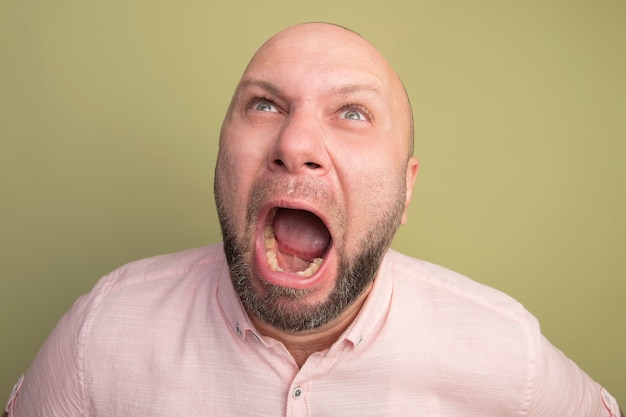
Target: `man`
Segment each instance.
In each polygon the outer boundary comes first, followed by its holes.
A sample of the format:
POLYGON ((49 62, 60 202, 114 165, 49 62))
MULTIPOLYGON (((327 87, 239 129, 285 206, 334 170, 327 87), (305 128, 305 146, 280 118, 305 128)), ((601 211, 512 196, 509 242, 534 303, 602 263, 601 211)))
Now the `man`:
POLYGON ((612 397, 541 336, 536 320, 511 298, 445 269, 407 257, 388 249, 396 229, 405 219, 419 162, 412 156, 412 114, 402 82, 376 49, 357 34, 333 25, 314 23, 289 28, 268 40, 253 57, 236 90, 222 127, 215 179, 215 194, 224 243, 129 264, 105 277, 64 316, 13 393, 7 407, 10 416, 280 416, 617 416, 620 410, 612 397))

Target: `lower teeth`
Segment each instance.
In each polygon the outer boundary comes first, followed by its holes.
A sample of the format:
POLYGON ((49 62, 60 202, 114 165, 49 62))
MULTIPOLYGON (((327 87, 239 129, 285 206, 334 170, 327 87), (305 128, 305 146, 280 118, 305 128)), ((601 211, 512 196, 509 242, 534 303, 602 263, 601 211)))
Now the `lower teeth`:
MULTIPOLYGON (((274 271, 285 271, 280 266, 278 262, 276 253, 277 249, 276 240, 274 234, 272 225, 265 225, 264 234, 266 253, 267 263, 270 269, 274 271)), ((322 262, 323 258, 314 258, 305 270, 296 272, 297 275, 304 277, 311 277, 318 269, 322 262)))

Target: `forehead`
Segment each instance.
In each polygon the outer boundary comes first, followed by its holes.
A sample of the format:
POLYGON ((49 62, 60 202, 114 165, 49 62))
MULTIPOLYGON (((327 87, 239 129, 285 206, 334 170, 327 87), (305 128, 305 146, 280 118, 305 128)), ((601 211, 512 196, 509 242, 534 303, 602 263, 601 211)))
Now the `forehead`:
POLYGON ((393 72, 385 60, 373 46, 356 34, 342 28, 312 25, 293 29, 282 32, 272 38, 262 46, 252 59, 245 72, 242 81, 242 87, 251 80, 268 80, 274 85, 283 85, 290 90, 299 87, 318 87, 330 92, 351 93, 360 90, 381 94, 390 90, 393 72))

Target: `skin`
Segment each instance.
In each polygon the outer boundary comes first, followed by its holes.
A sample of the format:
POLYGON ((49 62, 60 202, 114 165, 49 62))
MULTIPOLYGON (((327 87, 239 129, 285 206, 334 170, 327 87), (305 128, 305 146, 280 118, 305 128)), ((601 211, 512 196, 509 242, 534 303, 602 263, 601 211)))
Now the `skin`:
MULTIPOLYGON (((257 295, 266 296, 270 286, 289 292, 292 296, 278 298, 275 305, 287 313, 296 313, 307 308, 313 309, 331 298, 345 262, 351 262, 363 252, 368 243, 382 234, 379 258, 384 254, 398 225, 406 221, 406 213, 419 163, 412 155, 412 117, 409 102, 400 80, 389 64, 373 46, 354 32, 330 24, 312 23, 292 27, 275 35, 258 50, 246 69, 235 93, 222 127, 216 173, 215 194, 222 228, 240 248, 241 267, 250 278, 249 286, 257 295), (306 210, 316 214, 324 222, 332 236, 332 243, 319 270, 308 279, 291 273, 270 271, 265 259, 262 234, 264 224, 270 222, 275 207, 306 210)), ((304 329, 288 330, 261 318, 259 314, 249 310, 249 314, 258 331, 283 343, 300 367, 313 352, 326 350, 357 316, 371 289, 369 280, 353 300, 345 306, 330 320, 304 329)), ((231 276, 235 273, 231 259, 231 276)))

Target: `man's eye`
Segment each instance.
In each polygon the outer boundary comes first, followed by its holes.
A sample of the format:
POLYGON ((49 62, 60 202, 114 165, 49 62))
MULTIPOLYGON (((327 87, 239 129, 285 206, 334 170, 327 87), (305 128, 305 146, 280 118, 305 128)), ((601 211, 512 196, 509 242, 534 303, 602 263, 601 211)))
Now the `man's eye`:
POLYGON ((259 111, 272 112, 278 112, 278 111, 274 105, 270 102, 265 100, 261 100, 253 104, 252 109, 259 111))
POLYGON ((345 119, 361 121, 364 121, 368 120, 366 116, 361 112, 354 109, 349 109, 341 113, 340 117, 345 119))

